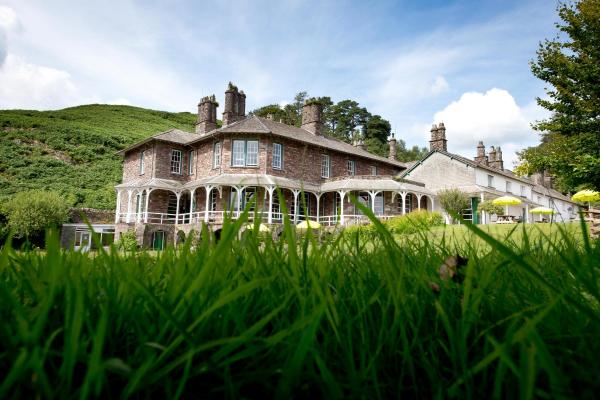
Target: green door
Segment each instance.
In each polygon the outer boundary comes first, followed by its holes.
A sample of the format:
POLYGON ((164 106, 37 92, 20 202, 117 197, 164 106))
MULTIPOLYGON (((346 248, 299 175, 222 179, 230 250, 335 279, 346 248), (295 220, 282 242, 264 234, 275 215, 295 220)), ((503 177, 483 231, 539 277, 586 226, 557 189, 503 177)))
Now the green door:
POLYGON ((472 218, 472 222, 473 224, 477 224, 479 223, 478 219, 478 208, 479 198, 475 197, 474 197, 472 198, 471 198, 472 218))
POLYGON ((165 232, 163 231, 156 231, 158 232, 154 232, 153 237, 153 246, 152 246, 154 250, 163 250, 164 248, 165 232))

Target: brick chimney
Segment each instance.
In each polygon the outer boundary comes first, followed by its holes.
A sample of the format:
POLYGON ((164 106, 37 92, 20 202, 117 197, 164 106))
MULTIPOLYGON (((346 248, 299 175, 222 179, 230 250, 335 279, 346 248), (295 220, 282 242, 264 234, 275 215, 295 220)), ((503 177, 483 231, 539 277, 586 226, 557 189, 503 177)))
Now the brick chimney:
POLYGON ((543 178, 543 186, 547 188, 552 189, 553 187, 554 177, 550 175, 548 171, 544 170, 542 174, 543 178))
POLYGON ((547 188, 552 188, 553 186, 553 179, 554 179, 548 172, 544 170, 545 171, 533 173, 530 177, 530 178, 535 184, 543 186, 547 188))
POLYGON ((482 141, 479 141, 477 148, 477 155, 474 159, 474 161, 480 164, 487 165, 488 161, 487 157, 485 153, 485 147, 482 141))
POLYGON ((353 145, 358 148, 366 151, 366 146, 363 140, 361 139, 356 139, 355 141, 354 139, 353 145))
POLYGON ((503 164, 502 151, 500 147, 500 145, 497 149, 496 154, 496 159, 495 163, 494 168, 501 170, 503 170, 503 164))
POLYGON ((198 113, 197 120, 195 128, 195 132, 202 135, 217 128, 216 121, 216 111, 218 104, 215 99, 214 95, 211 96, 207 96, 201 99, 200 103, 198 105, 198 113))
POLYGON ((394 136, 394 134, 392 134, 391 140, 390 138, 388 142, 389 146, 389 154, 388 158, 391 160, 396 160, 397 149, 396 146, 397 142, 394 136))
POLYGON ((488 154, 488 164, 490 167, 494 167, 496 159, 496 151, 494 147, 495 146, 491 146, 488 154))
POLYGON ((229 82, 227 90, 225 92, 225 102, 223 116, 223 126, 226 126, 232 123, 241 119, 245 116, 245 106, 246 96, 243 91, 238 91, 238 88, 230 82, 229 82))
POLYGON ((439 125, 433 124, 431 131, 430 150, 447 151, 447 142, 445 134, 446 129, 442 121, 439 125))
POLYGON ((308 99, 304 104, 302 110, 302 119, 301 128, 315 135, 321 135, 322 133, 323 122, 322 119, 322 112, 323 108, 322 104, 314 99, 308 99))

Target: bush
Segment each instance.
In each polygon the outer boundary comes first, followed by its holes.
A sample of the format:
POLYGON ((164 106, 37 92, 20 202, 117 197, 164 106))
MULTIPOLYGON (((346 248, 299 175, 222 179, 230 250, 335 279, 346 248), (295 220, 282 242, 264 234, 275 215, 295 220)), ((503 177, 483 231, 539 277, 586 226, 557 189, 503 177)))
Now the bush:
POLYGON ((386 227, 393 233, 408 234, 423 230, 429 229, 430 227, 444 225, 444 218, 439 212, 431 212, 424 210, 418 210, 402 216, 392 218, 385 223, 386 227))
POLYGON ((3 210, 8 221, 7 227, 12 230, 16 238, 23 238, 27 240, 43 237, 46 229, 53 226, 57 226, 65 222, 68 216, 69 205, 66 200, 57 193, 36 190, 32 191, 22 192, 16 195, 6 203, 3 210))
POLYGON ((129 251, 133 252, 138 249, 138 245, 136 235, 133 230, 129 230, 122 233, 117 243, 117 249, 124 251, 129 251))
POLYGON ((468 196, 463 192, 458 189, 445 189, 438 192, 437 196, 440 203, 442 207, 450 216, 452 221, 454 222, 453 214, 462 214, 462 211, 470 207, 470 201, 468 196))
POLYGON ((503 215, 504 213, 504 208, 501 206, 495 204, 490 200, 486 200, 479 204, 478 210, 481 212, 485 212, 491 215, 503 215))

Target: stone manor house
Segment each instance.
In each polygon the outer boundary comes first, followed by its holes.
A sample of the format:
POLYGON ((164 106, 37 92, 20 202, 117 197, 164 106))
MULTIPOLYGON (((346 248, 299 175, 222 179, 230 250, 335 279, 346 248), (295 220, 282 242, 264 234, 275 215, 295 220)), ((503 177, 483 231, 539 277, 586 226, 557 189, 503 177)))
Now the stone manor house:
POLYGON ((492 150, 487 157, 481 143, 475 160, 471 160, 447 152, 444 124, 434 125, 431 132, 431 151, 421 160, 410 165, 396 160, 396 140, 391 138, 389 157, 382 157, 368 152, 362 143, 349 144, 323 134, 322 108, 318 102, 307 101, 302 110, 302 123, 300 128, 245 113, 246 95, 231 84, 226 92, 221 127, 217 127, 217 103, 214 95, 203 98, 198 106, 198 116, 194 133, 171 129, 134 144, 120 152, 124 158, 122 183, 116 186, 117 200, 115 223, 116 237, 126 230, 134 230, 141 246, 159 248, 200 228, 203 222, 218 232, 226 215, 236 218, 247 206, 253 205, 251 218, 257 215, 266 225, 280 224, 283 220, 281 203, 285 201, 291 221, 309 219, 325 226, 346 225, 363 222, 365 218, 349 199, 350 193, 369 208, 380 218, 384 219, 418 210, 441 210, 436 201, 436 192, 444 188, 458 187, 472 195, 472 206, 464 215, 479 223, 492 221, 478 221, 476 208, 479 201, 511 193, 523 198, 523 207, 512 211, 528 222, 534 219, 528 212, 530 206, 544 205, 556 208, 564 220, 572 217, 573 207, 568 198, 550 188, 543 179, 533 180, 518 177, 503 168, 501 149, 492 150))

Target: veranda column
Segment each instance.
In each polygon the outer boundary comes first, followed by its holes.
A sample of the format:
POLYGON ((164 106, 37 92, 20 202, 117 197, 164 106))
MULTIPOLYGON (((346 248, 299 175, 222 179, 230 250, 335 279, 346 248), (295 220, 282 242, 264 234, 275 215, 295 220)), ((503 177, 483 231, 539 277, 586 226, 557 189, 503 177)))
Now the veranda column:
POLYGON ((298 196, 300 192, 299 190, 292 190, 292 191, 294 198, 294 216, 293 220, 295 224, 296 223, 298 219, 298 204, 297 199, 298 201, 298 196))
POLYGON ((340 218, 340 222, 342 226, 343 226, 345 222, 344 213, 344 200, 346 193, 347 192, 342 190, 338 192, 340 196, 341 201, 340 218))
POLYGON ((195 188, 191 190, 190 195, 190 212, 189 210, 190 216, 190 220, 189 218, 190 223, 194 222, 192 221, 194 212, 194 200, 196 188, 195 188))
POLYGON ((149 188, 147 189, 146 190, 145 206, 144 217, 144 223, 147 223, 148 221, 148 217, 149 199, 150 194, 152 191, 153 190, 149 188))
MULTIPOLYGON (((482 223, 485 224, 487 223, 487 212, 486 214, 483 210, 482 213, 482 223)), ((481 202, 483 202, 485 201, 484 198, 485 197, 483 192, 481 192, 480 196, 481 202)))
POLYGON ((402 215, 405 215, 406 213, 406 197, 407 193, 405 192, 400 192, 400 193, 402 200, 402 215))
POLYGON ((417 198, 418 208, 419 211, 421 208, 421 204, 420 206, 421 199, 423 195, 421 194, 417 194, 417 198))
POLYGON ((135 219, 136 223, 137 223, 141 222, 141 218, 143 198, 143 194, 145 189, 142 189, 142 191, 137 193, 136 198, 136 214, 135 219))
POLYGON ((237 214, 236 214, 239 219, 241 204, 241 198, 242 192, 245 187, 241 187, 235 186, 234 188, 236 189, 237 195, 237 214))
POLYGON ((131 221, 131 200, 133 192, 132 190, 128 190, 128 199, 127 208, 126 223, 130 223, 131 221))
POLYGON ((268 210, 268 216, 267 220, 268 224, 272 224, 272 217, 273 197, 273 193, 275 189, 273 186, 267 186, 266 189, 269 195, 268 210))
POLYGON ((117 193, 116 204, 115 223, 119 223, 120 221, 120 216, 121 198, 121 190, 117 190, 116 193, 117 193))
POLYGON ((179 210, 180 202, 181 192, 177 192, 176 195, 176 210, 175 221, 175 225, 178 225, 179 223, 179 210))
POLYGON ((526 204, 525 223, 529 223, 529 204, 526 204))
POLYGON ((208 185, 206 186, 205 187, 206 192, 205 207, 205 211, 204 222, 207 223, 209 222, 209 217, 210 197, 213 187, 214 186, 208 185))
POLYGON ((320 223, 320 198, 322 194, 320 192, 319 194, 315 194, 316 198, 316 222, 320 223))

